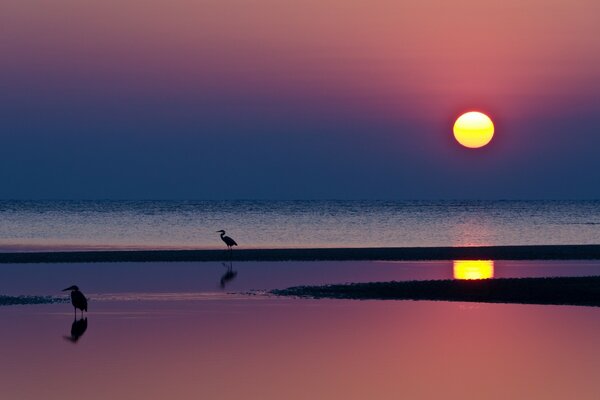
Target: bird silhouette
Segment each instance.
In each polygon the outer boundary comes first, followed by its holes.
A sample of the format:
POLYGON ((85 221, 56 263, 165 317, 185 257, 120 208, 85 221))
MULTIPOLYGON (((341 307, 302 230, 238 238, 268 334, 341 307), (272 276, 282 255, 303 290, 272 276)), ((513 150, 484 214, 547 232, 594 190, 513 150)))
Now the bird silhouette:
POLYGON ((76 310, 80 308, 83 317, 83 311, 87 311, 88 303, 86 298, 76 285, 71 286, 61 291, 71 291, 70 295, 71 299, 71 302, 74 307, 74 311, 76 316, 76 310))
POLYGON ((232 267, 232 262, 229 262, 229 264, 225 263, 221 263, 226 269, 226 271, 222 276, 220 280, 220 285, 223 290, 227 284, 234 279, 237 275, 237 271, 234 271, 232 267))
POLYGON ((219 233, 222 240, 227 246, 228 249, 231 250, 233 246, 237 246, 237 243, 231 237, 227 236, 225 236, 225 230, 220 230, 216 232, 219 233))
POLYGON ((87 322, 87 316, 86 318, 82 318, 78 320, 75 318, 72 324, 71 329, 70 336, 64 336, 66 340, 70 341, 75 344, 79 339, 85 332, 87 328, 88 323, 87 322))

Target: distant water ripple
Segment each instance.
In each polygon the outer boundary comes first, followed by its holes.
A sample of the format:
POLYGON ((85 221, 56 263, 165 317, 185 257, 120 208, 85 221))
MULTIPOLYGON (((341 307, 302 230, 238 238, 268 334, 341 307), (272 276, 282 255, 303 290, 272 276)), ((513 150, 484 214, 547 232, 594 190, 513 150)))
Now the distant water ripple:
POLYGON ((453 246, 539 244, 600 244, 600 201, 594 201, 0 201, 0 251, 20 251, 90 249, 156 249, 222 248, 222 244, 215 230, 224 229, 244 248, 331 247, 453 246))
POLYGON ((89 296, 91 301, 109 302, 116 301, 158 301, 162 302, 185 301, 198 301, 231 300, 236 300, 261 299, 257 296, 252 297, 250 294, 244 293, 212 292, 190 292, 154 293, 139 293, 122 293, 100 294, 93 294, 89 296))

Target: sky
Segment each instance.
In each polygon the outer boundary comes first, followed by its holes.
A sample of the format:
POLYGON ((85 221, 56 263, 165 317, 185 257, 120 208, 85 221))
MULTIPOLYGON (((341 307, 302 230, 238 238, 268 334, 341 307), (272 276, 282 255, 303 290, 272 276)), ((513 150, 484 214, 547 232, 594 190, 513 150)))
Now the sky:
POLYGON ((89 0, 2 0, 0 10, 0 199, 600 199, 600 3, 596 0, 436 0, 361 0, 89 0), (484 111, 495 123, 496 133, 489 146, 475 150, 463 148, 454 141, 451 125, 463 111, 484 111))

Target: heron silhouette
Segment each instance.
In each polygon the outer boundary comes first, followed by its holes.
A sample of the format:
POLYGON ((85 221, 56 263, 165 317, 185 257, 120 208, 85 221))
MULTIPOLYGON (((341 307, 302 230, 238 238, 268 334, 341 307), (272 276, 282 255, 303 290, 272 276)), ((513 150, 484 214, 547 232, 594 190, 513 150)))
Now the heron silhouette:
POLYGON ((80 308, 82 316, 84 311, 88 312, 87 311, 87 306, 88 306, 86 298, 76 285, 71 286, 61 291, 71 291, 70 295, 71 299, 71 302, 74 307, 75 317, 76 315, 76 310, 80 308))
POLYGON ((230 237, 225 235, 225 230, 220 230, 216 232, 221 234, 220 235, 220 236, 223 242, 226 244, 228 249, 231 250, 233 246, 237 246, 237 243, 230 237))
POLYGON ((71 329, 70 336, 64 336, 65 339, 70 341, 75 344, 79 339, 85 332, 88 326, 87 317, 86 318, 82 318, 78 320, 75 318, 72 324, 71 329))
POLYGON ((226 269, 226 271, 222 276, 220 280, 220 285, 222 289, 225 289, 226 285, 236 277, 238 272, 234 270, 233 269, 232 263, 231 261, 228 263, 222 263, 222 264, 226 269))

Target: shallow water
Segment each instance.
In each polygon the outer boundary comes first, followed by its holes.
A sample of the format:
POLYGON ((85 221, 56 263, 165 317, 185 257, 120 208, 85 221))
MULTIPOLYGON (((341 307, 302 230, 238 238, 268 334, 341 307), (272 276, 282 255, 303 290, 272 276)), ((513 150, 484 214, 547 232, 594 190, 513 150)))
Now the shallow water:
POLYGON ((223 246, 215 230, 225 229, 244 248, 456 246, 551 244, 594 244, 600 241, 600 201, 195 201, 0 201, 0 251, 76 249, 193 248, 219 248, 223 246))
POLYGON ((58 295, 61 288, 76 284, 89 296, 119 293, 194 293, 262 291, 301 285, 314 285, 355 282, 449 279, 461 276, 459 268, 464 268, 476 278, 487 278, 491 268, 492 276, 497 278, 563 276, 585 276, 600 275, 600 261, 465 261, 411 261, 391 262, 369 261, 345 261, 341 262, 236 262, 232 263, 208 262, 177 262, 50 264, 0 264, 0 295, 58 295), (235 275, 221 282, 230 269, 235 275))
MULTIPOLYGON (((436 279, 454 277, 456 262, 407 262, 249 263, 233 264, 237 275, 222 288, 219 281, 228 268, 219 263, 30 264, 0 266, 0 294, 58 294, 58 290, 76 282, 91 299, 84 334, 80 320, 72 335, 73 313, 69 304, 0 307, 0 394, 6 399, 150 399, 282 399, 358 399, 439 398, 452 399, 563 398, 597 399, 600 394, 600 382, 596 379, 600 366, 600 308, 583 307, 399 301, 305 300, 246 294, 247 290, 280 288, 292 285, 381 280, 436 279)), ((493 276, 580 276, 600 274, 600 261, 520 262, 494 261, 493 276)), ((490 263, 472 265, 487 272, 490 263)))

